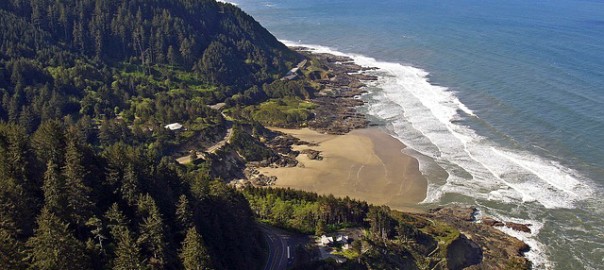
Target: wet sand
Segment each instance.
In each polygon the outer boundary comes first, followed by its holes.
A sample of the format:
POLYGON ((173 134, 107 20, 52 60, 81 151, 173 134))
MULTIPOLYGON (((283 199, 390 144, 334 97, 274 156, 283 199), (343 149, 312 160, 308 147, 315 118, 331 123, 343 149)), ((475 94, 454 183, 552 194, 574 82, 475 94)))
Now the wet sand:
POLYGON ((310 146, 306 145, 294 146, 294 150, 310 149, 322 151, 323 160, 312 160, 302 153, 298 158, 301 165, 294 168, 259 168, 260 173, 271 176, 277 176, 276 187, 286 187, 342 197, 347 196, 378 205, 385 204, 394 209, 408 211, 420 211, 416 205, 425 198, 427 187, 427 181, 420 173, 417 160, 401 152, 405 147, 401 142, 393 138, 378 128, 368 128, 353 131, 345 135, 325 135, 309 129, 275 129, 292 135, 304 141, 318 144, 318 146, 310 146))

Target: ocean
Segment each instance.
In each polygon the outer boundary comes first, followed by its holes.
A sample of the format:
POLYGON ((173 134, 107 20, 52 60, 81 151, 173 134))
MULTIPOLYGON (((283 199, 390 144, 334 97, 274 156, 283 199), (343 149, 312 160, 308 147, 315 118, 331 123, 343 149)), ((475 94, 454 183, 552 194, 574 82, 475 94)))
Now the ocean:
POLYGON ((367 87, 368 93, 362 98, 368 102, 361 110, 393 136, 408 146, 404 151, 420 160, 420 169, 430 183, 427 196, 421 207, 427 208, 454 203, 478 205, 480 213, 507 221, 531 224, 532 234, 505 230, 532 246, 528 256, 536 269, 604 269, 604 119, 604 0, 461 0, 451 1, 439 0, 233 0, 235 4, 253 16, 279 39, 290 45, 306 45, 320 51, 351 56, 357 63, 380 68, 369 72, 381 78, 367 87))

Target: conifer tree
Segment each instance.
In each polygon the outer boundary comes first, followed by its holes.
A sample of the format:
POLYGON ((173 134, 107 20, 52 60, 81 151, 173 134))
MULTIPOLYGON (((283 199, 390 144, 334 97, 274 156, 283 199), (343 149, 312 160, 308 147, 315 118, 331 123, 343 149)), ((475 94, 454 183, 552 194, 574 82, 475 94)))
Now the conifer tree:
POLYGON ((161 214, 154 200, 148 194, 139 197, 138 204, 139 210, 143 217, 142 221, 139 226, 140 235, 137 242, 149 252, 151 256, 150 265, 155 269, 162 269, 165 263, 166 238, 164 234, 164 226, 161 214))
POLYGON ((60 217, 64 218, 66 200, 64 191, 65 185, 63 177, 59 174, 59 170, 57 164, 52 160, 54 159, 49 159, 46 171, 44 175, 44 182, 42 188, 44 195, 44 200, 45 208, 49 211, 60 217))
POLYGON ((121 181, 120 192, 124 200, 129 204, 133 206, 136 202, 139 191, 139 185, 138 176, 132 164, 129 164, 125 171, 121 181))
POLYGON ((37 156, 42 162, 47 163, 51 159, 56 164, 61 164, 65 147, 65 142, 63 126, 59 121, 52 120, 43 122, 33 135, 32 140, 32 145, 35 150, 37 156))
POLYGON ((23 251, 24 253, 24 245, 20 242, 12 235, 6 230, 0 226, 0 269, 16 269, 14 270, 26 269, 26 266, 24 262, 23 251))
POLYGON ((125 230, 115 237, 115 241, 117 242, 115 252, 115 258, 112 269, 117 270, 142 270, 147 269, 146 265, 143 260, 141 254, 140 248, 137 244, 129 230, 125 230))
POLYGON ((92 215, 91 210, 93 206, 90 197, 91 189, 85 185, 84 180, 88 173, 82 163, 82 156, 81 152, 76 145, 76 142, 73 140, 68 142, 65 157, 65 165, 63 168, 63 174, 65 178, 65 187, 66 203, 69 221, 82 226, 92 215))
POLYGON ((37 208, 37 200, 33 194, 38 192, 39 188, 30 175, 28 168, 29 163, 27 156, 28 151, 27 142, 27 138, 23 128, 10 124, 0 124, 0 226, 12 232, 20 231, 18 233, 30 234, 34 228, 36 214, 39 210, 37 208), (10 228, 3 226, 7 224, 11 224, 10 228))
POLYGON ((180 253, 180 257, 183 265, 186 270, 203 270, 212 269, 210 258, 207 251, 205 246, 201 235, 197 231, 193 226, 187 232, 186 237, 183 242, 182 249, 180 253))
POLYGON ((110 232, 115 243, 114 259, 112 269, 117 270, 132 270, 147 269, 146 265, 143 261, 140 248, 136 242, 128 226, 128 222, 125 215, 121 211, 116 203, 114 203, 107 212, 105 216, 109 223, 110 232))
POLYGON ((186 195, 182 194, 179 198, 179 199, 176 210, 176 216, 178 223, 178 224, 182 230, 183 235, 184 234, 184 230, 193 226, 193 213, 188 199, 186 195))
POLYGON ((38 227, 35 232, 34 236, 27 241, 27 246, 29 247, 28 256, 31 268, 45 270, 77 270, 89 268, 88 259, 84 251, 85 249, 84 245, 74 237, 68 229, 68 225, 64 223, 48 209, 44 208, 37 220, 38 227))

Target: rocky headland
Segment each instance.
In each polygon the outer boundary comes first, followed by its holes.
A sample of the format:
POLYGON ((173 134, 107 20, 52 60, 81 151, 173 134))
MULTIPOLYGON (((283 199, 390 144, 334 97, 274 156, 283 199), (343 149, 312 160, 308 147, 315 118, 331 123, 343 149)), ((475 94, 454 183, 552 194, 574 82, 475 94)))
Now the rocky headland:
MULTIPOLYGON (((293 48, 309 60, 296 71, 297 76, 290 76, 286 79, 302 79, 310 83, 317 90, 310 101, 318 106, 313 109, 314 117, 306 123, 307 127, 320 133, 332 135, 348 134, 352 130, 365 128, 370 124, 365 115, 356 110, 365 103, 359 98, 364 92, 365 82, 378 79, 377 77, 364 74, 361 72, 371 69, 355 64, 351 58, 320 53, 316 54, 304 47, 293 48)), ((475 219, 476 208, 464 206, 451 206, 443 208, 435 209, 425 213, 414 214, 430 220, 439 220, 460 231, 459 235, 446 246, 446 265, 434 265, 434 269, 530 269, 531 263, 522 255, 531 248, 525 243, 502 232, 498 227, 506 227, 526 233, 531 233, 530 225, 499 221, 491 217, 485 217, 480 220, 475 219)), ((322 162, 327 152, 320 151, 316 142, 303 140, 289 134, 275 130, 271 130, 262 136, 262 142, 277 154, 268 159, 255 162, 247 162, 244 174, 245 181, 238 181, 237 185, 272 186, 280 181, 276 176, 264 173, 262 168, 272 168, 291 167, 297 170, 303 169, 306 165, 299 161, 298 157, 304 155, 306 162, 322 162), (304 145, 305 149, 297 148, 304 145)))

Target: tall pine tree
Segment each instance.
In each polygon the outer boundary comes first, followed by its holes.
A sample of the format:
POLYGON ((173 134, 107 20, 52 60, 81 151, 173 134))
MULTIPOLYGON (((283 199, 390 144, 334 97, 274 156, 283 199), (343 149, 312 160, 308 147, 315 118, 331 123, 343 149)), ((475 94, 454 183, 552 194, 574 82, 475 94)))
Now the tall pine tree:
POLYGON ((90 265, 87 256, 84 251, 85 249, 84 244, 75 238, 69 230, 67 224, 63 222, 48 209, 44 208, 38 218, 38 227, 35 232, 34 236, 27 241, 27 246, 31 249, 27 250, 31 268, 43 270, 72 270, 88 269, 90 265))
POLYGON ((187 232, 186 237, 183 242, 182 249, 180 253, 180 257, 183 265, 186 270, 205 270, 212 269, 210 258, 207 251, 205 246, 201 235, 197 231, 193 226, 187 232))
POLYGON ((114 203, 105 215, 106 219, 110 222, 108 226, 114 242, 115 243, 114 258, 112 269, 117 270, 131 270, 148 269, 142 257, 140 247, 136 242, 128 226, 128 222, 125 215, 120 211, 118 205, 114 203))
POLYGON ((49 159, 46 171, 44 175, 44 182, 42 188, 44 195, 44 200, 45 208, 49 211, 63 219, 65 218, 66 202, 65 192, 64 191, 65 185, 63 177, 59 173, 58 165, 54 161, 53 159, 49 159))
POLYGON ((149 194, 139 197, 138 203, 139 211, 143 217, 142 221, 139 225, 140 234, 137 242, 142 245, 147 252, 151 257, 149 260, 150 264, 153 269, 163 269, 166 262, 166 240, 163 221, 161 214, 155 202, 149 194))
POLYGON ((90 198, 91 189, 85 185, 84 180, 88 173, 82 163, 82 157, 81 150, 77 148, 77 143, 75 140, 71 140, 67 143, 67 147, 65 157, 65 165, 63 168, 63 173, 65 180, 65 187, 66 203, 68 214, 68 221, 79 226, 84 226, 86 221, 92 216, 92 210, 93 204, 90 198))

